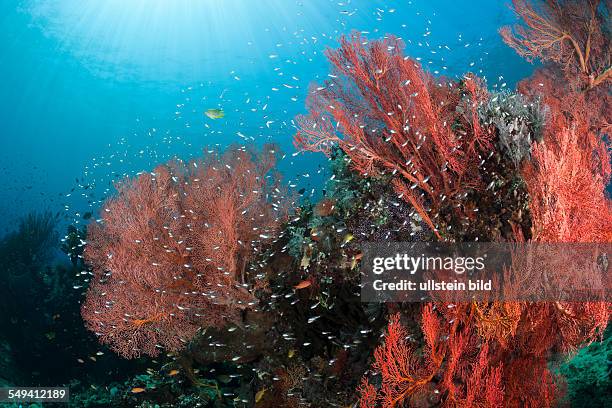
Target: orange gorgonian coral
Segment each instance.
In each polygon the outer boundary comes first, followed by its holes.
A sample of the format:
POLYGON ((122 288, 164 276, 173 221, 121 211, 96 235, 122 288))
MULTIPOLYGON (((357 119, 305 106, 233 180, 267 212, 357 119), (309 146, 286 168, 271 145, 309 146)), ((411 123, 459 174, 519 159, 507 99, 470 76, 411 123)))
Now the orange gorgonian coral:
POLYGON ((211 154, 203 159, 190 162, 174 161, 119 184, 117 195, 104 203, 101 221, 89 227, 84 257, 95 273, 81 311, 87 327, 98 335, 101 341, 126 358, 138 356, 142 353, 156 356, 162 348, 178 351, 192 338, 200 327, 219 326, 240 319, 240 311, 255 305, 255 297, 250 293, 247 266, 252 256, 274 236, 283 215, 275 195, 276 178, 270 173, 275 163, 275 155, 273 146, 265 146, 261 154, 233 147, 222 155, 211 154))

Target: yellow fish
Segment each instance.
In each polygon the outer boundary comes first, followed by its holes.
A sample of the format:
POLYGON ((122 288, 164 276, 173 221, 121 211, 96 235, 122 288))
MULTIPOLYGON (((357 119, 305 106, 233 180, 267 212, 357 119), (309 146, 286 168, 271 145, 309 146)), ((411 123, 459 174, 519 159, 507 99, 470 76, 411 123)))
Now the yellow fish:
POLYGON ((168 376, 176 376, 179 372, 179 370, 174 369, 168 372, 168 376))
POLYGON ((255 401, 256 403, 260 402, 264 395, 267 389, 265 388, 262 389, 256 393, 255 397, 255 401))
POLYGON ((209 118, 214 120, 223 118, 225 115, 224 111, 221 109, 213 108, 205 111, 204 114, 209 118))
POLYGON ((344 245, 353 240, 354 236, 352 235, 354 234, 348 233, 344 236, 342 243, 342 245, 344 245))

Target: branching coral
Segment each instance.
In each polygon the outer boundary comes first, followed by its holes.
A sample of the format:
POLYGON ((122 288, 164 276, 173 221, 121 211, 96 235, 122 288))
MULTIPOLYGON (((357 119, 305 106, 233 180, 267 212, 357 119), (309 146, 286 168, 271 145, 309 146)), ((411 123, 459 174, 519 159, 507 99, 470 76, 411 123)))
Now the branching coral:
POLYGON ((373 367, 381 376, 381 386, 378 391, 364 377, 360 389, 362 407, 375 407, 376 403, 385 408, 398 407, 407 400, 411 406, 421 406, 417 401, 430 400, 434 396, 444 402, 445 406, 464 407, 484 406, 489 407, 502 407, 504 399, 500 364, 496 367, 491 366, 488 344, 481 342, 455 319, 448 325, 444 316, 439 314, 432 305, 428 305, 423 309, 422 328, 425 339, 424 349, 419 353, 412 347, 407 344, 407 332, 401 323, 399 314, 393 315, 390 320, 384 342, 375 350, 373 367))
POLYGON ((313 87, 307 103, 311 114, 297 117, 298 131, 295 137, 295 144, 302 149, 330 154, 332 147, 338 145, 351 160, 353 168, 362 174, 375 177, 385 174, 394 174, 392 182, 400 196, 409 203, 438 236, 436 214, 441 207, 453 204, 458 195, 479 185, 478 170, 480 149, 490 146, 490 134, 478 121, 477 107, 487 96, 477 78, 467 76, 462 84, 435 80, 421 68, 417 62, 402 55, 403 44, 397 38, 389 37, 382 41, 369 42, 355 33, 351 38, 342 38, 339 49, 326 51, 334 69, 333 78, 320 87, 313 87), (460 114, 456 108, 463 95, 468 98, 467 110, 460 114))
POLYGON ((423 401, 454 407, 553 406, 559 399, 559 392, 555 377, 549 370, 548 363, 552 350, 563 351, 574 350, 585 341, 595 339, 607 322, 606 304, 599 302, 572 303, 548 302, 530 304, 525 302, 453 303, 428 304, 423 308, 421 326, 424 337, 423 348, 408 344, 409 334, 400 322, 400 314, 391 316, 384 342, 375 350, 373 367, 374 375, 364 378, 358 390, 361 397, 361 407, 381 406, 385 408, 405 405, 420 406, 423 401))
POLYGON ((605 191, 610 179, 610 147, 604 135, 610 131, 611 104, 607 82, 610 78, 609 3, 592 0, 587 2, 567 1, 552 1, 532 4, 525 1, 514 1, 515 8, 524 25, 517 29, 517 38, 506 28, 501 34, 522 56, 530 49, 536 50, 538 44, 545 44, 545 32, 557 32, 557 41, 550 41, 548 47, 540 48, 541 58, 556 63, 539 70, 530 78, 519 83, 519 90, 533 100, 541 99, 549 113, 542 140, 533 144, 533 160, 525 165, 522 171, 530 196, 535 240, 558 242, 610 242, 612 212, 610 201, 605 191), (576 86, 572 65, 589 77, 588 87, 576 86), (539 28, 536 22, 543 24, 549 31, 539 28))
POLYGON ((48 211, 40 213, 29 213, 19 220, 18 226, 17 230, 8 234, 0 240, 0 257, 3 262, 3 267, 8 273, 8 277, 23 275, 31 273, 42 264, 52 258, 51 249, 57 237, 56 228, 58 218, 48 211))
POLYGON ((594 87, 612 79, 611 53, 609 33, 609 2, 597 0, 513 0, 513 10, 523 21, 513 28, 505 27, 500 30, 503 40, 520 54, 530 60, 537 59, 561 64, 570 74, 578 73, 580 78, 585 80, 587 89, 594 87))
POLYGON ((94 277, 81 311, 88 328, 95 332, 103 342, 125 357, 133 357, 142 354, 157 355, 162 347, 172 350, 181 349, 202 326, 221 326, 230 321, 238 321, 242 310, 255 303, 254 296, 249 291, 246 267, 254 252, 271 239, 279 226, 282 213, 274 195, 275 179, 270 173, 275 161, 274 148, 267 145, 259 155, 235 147, 220 157, 213 155, 188 163, 176 161, 158 167, 151 173, 145 173, 118 186, 118 195, 105 202, 101 223, 92 225, 88 232, 85 259, 94 269, 94 277))
MULTIPOLYGON (((557 93, 549 93, 553 87, 549 87, 544 99, 553 102, 550 106, 553 120, 546 125, 544 141, 532 144, 532 160, 523 167, 522 174, 526 182, 530 197, 530 208, 533 224, 533 240, 540 242, 581 242, 585 243, 612 242, 612 205, 605 191, 610 179, 610 156, 609 149, 594 125, 601 119, 599 109, 583 114, 582 109, 588 110, 585 98, 580 94, 562 89, 557 93)), ((505 373, 506 383, 510 391, 516 396, 527 390, 516 385, 521 381, 530 384, 551 402, 560 397, 546 362, 553 352, 570 352, 598 338, 605 329, 609 319, 609 303, 596 301, 571 303, 558 301, 525 305, 513 341, 514 355, 522 356, 505 373), (533 374, 538 372, 537 376, 547 380, 539 383, 533 374)), ((552 271, 554 278, 567 277, 589 279, 589 271, 567 269, 569 258, 565 265, 561 264, 552 271)), ((515 272, 520 274, 520 265, 515 267, 515 272)), ((509 349, 503 358, 510 358, 509 349)))

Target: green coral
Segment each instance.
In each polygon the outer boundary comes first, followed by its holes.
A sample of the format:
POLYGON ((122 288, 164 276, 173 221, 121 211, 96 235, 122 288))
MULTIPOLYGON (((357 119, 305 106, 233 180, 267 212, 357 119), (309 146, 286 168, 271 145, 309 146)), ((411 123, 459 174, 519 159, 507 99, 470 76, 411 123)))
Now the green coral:
POLYGON ((287 250, 288 254, 297 259, 298 259, 303 255, 303 251, 305 246, 313 241, 306 235, 307 231, 306 227, 300 226, 289 226, 287 230, 290 237, 287 246, 287 250))
POLYGON ((332 153, 330 161, 330 167, 333 177, 327 182, 326 187, 330 197, 336 200, 336 207, 342 212, 350 213, 362 202, 364 194, 371 188, 371 181, 356 174, 350 165, 350 161, 344 152, 337 147, 332 153))
POLYGON ((595 342, 580 350, 574 357, 559 368, 559 373, 565 378, 567 385, 567 398, 572 407, 586 408, 603 407, 612 407, 612 326, 609 326, 602 342, 595 342))

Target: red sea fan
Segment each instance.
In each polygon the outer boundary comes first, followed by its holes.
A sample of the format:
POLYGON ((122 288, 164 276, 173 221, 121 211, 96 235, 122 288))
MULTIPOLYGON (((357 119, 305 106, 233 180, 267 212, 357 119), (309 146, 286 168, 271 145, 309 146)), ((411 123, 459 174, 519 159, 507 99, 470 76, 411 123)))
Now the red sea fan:
POLYGON ((365 376, 362 380, 360 385, 357 391, 360 396, 359 404, 360 408, 371 408, 376 407, 377 399, 377 392, 376 387, 369 383, 369 382, 365 376))
POLYGON ((568 72, 567 79, 574 82, 575 74, 586 82, 586 88, 592 88, 612 78, 610 38, 605 27, 609 27, 609 1, 589 0, 513 0, 513 9, 522 21, 514 27, 504 27, 500 31, 504 41, 521 55, 529 60, 538 59, 559 64, 568 72))
POLYGON ((479 186, 478 167, 479 162, 478 149, 490 146, 490 133, 481 128, 475 109, 486 96, 486 92, 475 77, 466 76, 463 85, 434 78, 425 72, 416 61, 403 56, 403 43, 395 37, 369 42, 357 34, 349 38, 342 38, 338 49, 326 51, 333 68, 332 79, 319 87, 314 86, 308 98, 309 115, 297 117, 298 132, 295 137, 296 146, 305 150, 330 153, 332 146, 338 145, 351 160, 353 167, 363 175, 393 174, 393 185, 402 198, 412 205, 425 222, 436 232, 435 213, 445 204, 452 203, 458 194, 479 186), (468 102, 459 113, 459 102, 468 102))
MULTIPOLYGON (((611 242, 612 222, 612 206, 605 192, 610 173, 610 156, 604 141, 594 134, 584 122, 577 120, 580 116, 576 115, 576 121, 565 116, 563 121, 575 124, 558 132, 559 121, 548 125, 544 141, 532 145, 532 159, 522 171, 529 192, 534 242, 580 242, 584 243, 611 242)), ((577 302, 549 301, 550 302, 519 303, 520 311, 513 323, 514 329, 503 339, 497 339, 496 359, 504 362, 503 381, 507 406, 551 406, 559 400, 560 391, 553 375, 548 368, 548 360, 556 353, 569 353, 597 339, 604 332, 609 320, 609 303, 601 301, 577 302)), ((551 276, 556 279, 588 280, 592 277, 588 269, 583 270, 567 259, 547 259, 544 253, 534 258, 542 260, 543 265, 529 265, 535 271, 541 272, 546 268, 551 269, 551 276), (571 270, 566 265, 573 265, 571 270)), ((513 260, 513 271, 515 277, 531 269, 521 269, 522 260, 513 260)), ((571 259, 572 253, 567 252, 566 256, 571 259)))
POLYGON ((534 226, 534 240, 545 242, 612 242, 612 204, 606 196, 605 190, 610 178, 610 158, 608 148, 602 140, 598 140, 590 133, 579 135, 575 128, 569 128, 564 130, 553 139, 551 138, 540 144, 534 144, 532 148, 533 161, 523 171, 531 199, 530 207, 534 226))
POLYGON ((438 313, 433 305, 424 306, 422 317, 422 328, 426 343, 422 350, 416 350, 407 343, 408 333, 401 323, 399 314, 393 315, 390 319, 384 342, 375 350, 373 367, 381 376, 382 384, 378 390, 364 378, 359 389, 361 397, 361 406, 371 408, 378 406, 385 408, 405 406, 406 402, 412 407, 429 406, 433 403, 439 403, 447 407, 503 407, 502 365, 492 366, 488 344, 470 333, 456 320, 447 324, 443 314, 438 313))
MULTIPOLYGON (((610 78, 610 52, 609 39, 602 34, 606 27, 608 3, 567 1, 530 2, 516 0, 513 5, 524 23, 513 35, 508 28, 501 32, 505 40, 523 56, 540 58, 553 63, 535 72, 533 77, 520 83, 519 89, 524 94, 541 97, 549 110, 543 141, 532 145, 532 160, 521 170, 530 196, 530 209, 533 226, 533 240, 541 242, 612 242, 612 205, 605 191, 610 179, 610 156, 609 147, 601 136, 609 130, 610 105, 609 92, 605 84, 610 78)), ((559 391, 546 364, 552 353, 572 351, 596 339, 605 329, 609 320, 609 302, 543 302, 523 305, 523 313, 507 349, 500 354, 500 358, 511 362, 504 371, 504 382, 509 403, 519 405, 534 401, 529 395, 539 395, 539 406, 551 406, 558 398, 559 391)), ((556 275, 562 275, 563 271, 560 267, 556 275)), ((577 271, 567 271, 575 276, 577 271)))
POLYGON ((374 401, 380 402, 384 408, 392 407, 418 393, 428 386, 441 365, 443 356, 437 348, 437 334, 432 332, 437 331, 437 323, 427 327, 423 322, 424 329, 428 327, 427 348, 421 360, 414 349, 407 344, 407 333, 400 321, 400 315, 396 314, 390 317, 384 342, 375 351, 373 369, 380 373, 382 382, 380 390, 376 390, 364 377, 360 389, 362 406, 375 407, 374 401))
POLYGON ((473 303, 437 303, 423 308, 421 325, 425 343, 421 349, 409 344, 410 335, 401 324, 399 314, 391 316, 384 342, 375 350, 373 369, 381 378, 380 385, 376 387, 377 381, 370 382, 365 377, 359 389, 362 408, 411 406, 478 407, 528 406, 551 407, 559 400, 558 384, 547 366, 552 353, 571 351, 596 338, 606 326, 608 315, 607 304, 600 302, 569 303, 559 302, 528 303, 522 302, 501 302, 473 303), (507 319, 510 327, 500 330, 494 325, 504 325, 507 319))
POLYGON ((610 19, 610 1, 588 0, 513 0, 513 8, 521 22, 513 27, 505 27, 500 30, 505 42, 529 60, 539 59, 547 64, 538 70, 531 77, 520 82, 518 88, 520 92, 533 98, 538 96, 548 108, 548 115, 545 136, 556 138, 568 128, 574 129, 581 136, 591 132, 596 133, 598 138, 602 133, 610 133, 612 108, 608 84, 612 76, 610 35, 609 31, 610 19))
POLYGON ((240 311, 254 304, 255 299, 248 289, 247 265, 253 254, 273 236, 280 224, 282 213, 274 195, 275 179, 270 173, 275 161, 273 147, 267 146, 258 154, 234 147, 221 156, 210 155, 204 159, 188 163, 175 161, 120 184, 117 195, 106 202, 102 211, 102 222, 90 225, 84 257, 95 273, 82 308, 82 314, 88 328, 99 336, 101 341, 128 359, 142 354, 157 355, 161 348, 177 350, 183 347, 201 327, 220 326, 240 319, 240 311))

